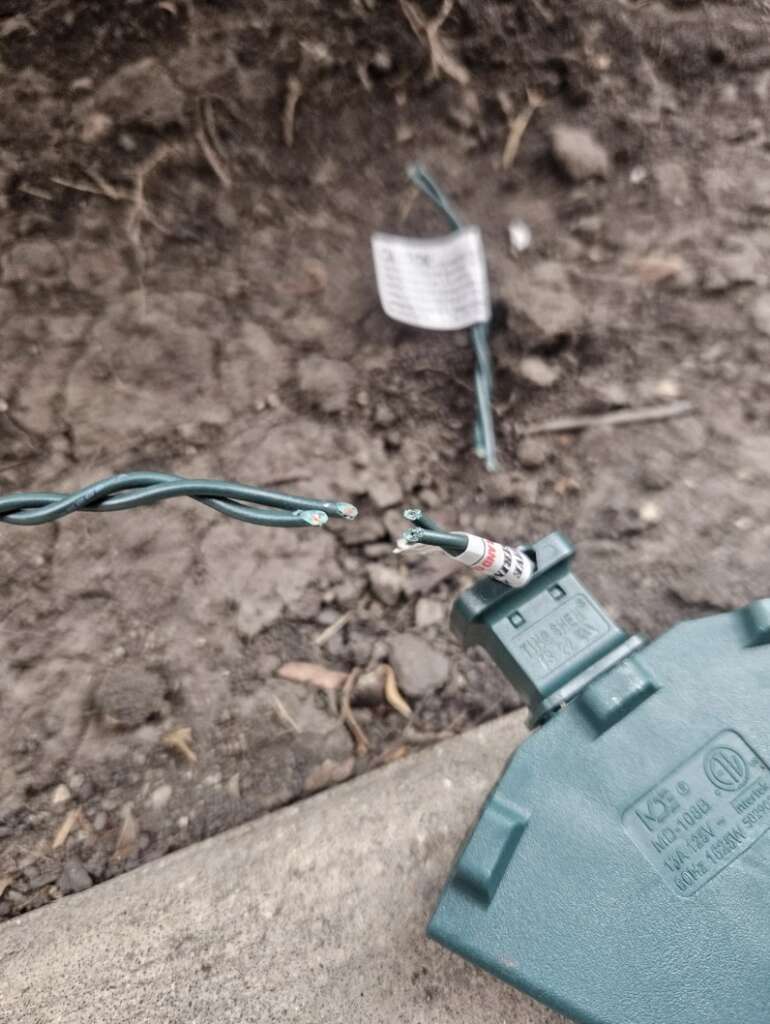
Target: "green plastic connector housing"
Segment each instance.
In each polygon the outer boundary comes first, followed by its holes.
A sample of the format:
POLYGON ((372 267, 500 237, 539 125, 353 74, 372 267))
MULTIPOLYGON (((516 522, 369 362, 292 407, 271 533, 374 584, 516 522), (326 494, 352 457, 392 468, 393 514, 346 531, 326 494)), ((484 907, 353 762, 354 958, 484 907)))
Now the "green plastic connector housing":
POLYGON ((451 622, 464 643, 482 645, 526 700, 537 728, 512 756, 458 855, 429 926, 429 934, 449 948, 581 1024, 767 1024, 770 1020, 770 599, 759 599, 739 610, 682 623, 649 644, 619 628, 571 572, 572 546, 558 533, 529 548, 537 569, 527 586, 517 591, 486 579, 458 598, 451 622))
POLYGON ((628 635, 615 624, 570 570, 574 548, 561 533, 555 532, 525 550, 537 567, 528 584, 519 591, 487 578, 460 596, 452 608, 451 627, 465 647, 479 645, 487 651, 530 708, 530 724, 538 724, 571 699, 592 680, 642 646, 642 639, 628 635))

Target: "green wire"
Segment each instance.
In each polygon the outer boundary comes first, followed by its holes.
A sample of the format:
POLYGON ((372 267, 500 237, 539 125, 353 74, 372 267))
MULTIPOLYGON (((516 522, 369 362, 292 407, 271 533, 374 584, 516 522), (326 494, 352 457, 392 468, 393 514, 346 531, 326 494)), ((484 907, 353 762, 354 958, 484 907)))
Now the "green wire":
POLYGON ((77 511, 119 511, 153 504, 168 498, 182 496, 190 497, 230 517, 256 525, 292 528, 324 525, 330 517, 353 519, 357 514, 356 507, 348 503, 303 498, 227 481, 187 479, 177 475, 151 472, 134 472, 111 476, 69 495, 51 492, 19 493, 0 497, 0 523, 15 525, 36 525, 52 522, 77 511), (251 507, 257 505, 270 506, 266 508, 251 507))
POLYGON ((450 554, 455 555, 464 553, 468 545, 468 538, 463 534, 456 534, 426 529, 419 527, 414 527, 403 533, 402 538, 409 546, 423 544, 438 547, 450 554))
POLYGON ((415 508, 410 508, 403 511, 404 518, 418 526, 429 530, 441 532, 442 529, 436 521, 427 516, 421 509, 415 508))
MULTIPOLYGON (((496 441, 492 403, 493 368, 489 342, 489 324, 485 322, 471 326, 469 333, 475 356, 474 384, 476 399, 476 418, 474 426, 474 443, 476 454, 485 460, 486 468, 490 471, 497 471, 496 441)), ((424 168, 417 163, 407 168, 408 177, 444 214, 454 230, 460 230, 464 224, 445 195, 424 168)))

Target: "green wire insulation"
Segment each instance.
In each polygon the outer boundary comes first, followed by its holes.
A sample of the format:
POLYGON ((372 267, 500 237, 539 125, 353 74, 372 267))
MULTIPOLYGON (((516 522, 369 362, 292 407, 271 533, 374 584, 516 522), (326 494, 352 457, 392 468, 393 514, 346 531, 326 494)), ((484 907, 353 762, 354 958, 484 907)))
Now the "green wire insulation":
MULTIPOLYGON (((476 399, 476 418, 474 428, 475 453, 485 460, 486 468, 490 471, 497 470, 496 440, 492 404, 493 369, 489 341, 489 324, 485 322, 471 326, 469 333, 475 356, 474 384, 476 399)), ((445 215, 454 231, 459 230, 464 224, 447 198, 424 168, 414 163, 407 170, 408 177, 445 215)))
POLYGON ((455 555, 464 553, 468 545, 468 538, 463 534, 455 534, 425 529, 418 526, 407 530, 402 536, 403 541, 409 546, 423 544, 438 547, 450 554, 455 555))
POLYGON ((255 525, 294 528, 323 526, 330 517, 352 519, 357 516, 357 509, 349 503, 302 498, 278 492, 227 481, 188 479, 177 475, 153 472, 129 472, 108 477, 71 494, 52 492, 29 492, 0 496, 0 523, 15 525, 38 525, 52 522, 77 511, 118 511, 150 505, 172 497, 190 497, 227 516, 255 525))

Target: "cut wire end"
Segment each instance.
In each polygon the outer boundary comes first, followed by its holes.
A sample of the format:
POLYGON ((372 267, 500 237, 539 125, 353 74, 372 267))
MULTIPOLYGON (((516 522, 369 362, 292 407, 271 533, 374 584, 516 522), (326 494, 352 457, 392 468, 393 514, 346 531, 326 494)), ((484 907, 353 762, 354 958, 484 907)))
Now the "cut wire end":
MULTIPOLYGON (((535 564, 523 548, 510 546, 474 535, 461 532, 448 533, 431 525, 415 525, 404 532, 397 543, 396 554, 422 547, 431 547, 443 550, 446 554, 475 571, 514 588, 522 587, 528 583, 536 569, 535 564)), ((425 519, 420 510, 408 509, 403 511, 406 520, 425 524, 425 519)))
POLYGON ((322 501, 223 480, 189 479, 172 474, 141 471, 114 475, 69 494, 57 492, 27 492, 0 496, 0 524, 33 526, 52 522, 75 512, 113 512, 154 505, 163 500, 182 497, 191 498, 225 515, 254 525, 290 528, 323 526, 330 516, 354 519, 355 508, 347 502, 322 501))
POLYGON ((292 513, 312 527, 323 527, 328 521, 328 515, 324 512, 320 510, 298 510, 292 513))
POLYGON ((355 505, 345 502, 337 502, 336 507, 338 512, 341 517, 347 520, 355 520, 358 515, 358 510, 355 505))

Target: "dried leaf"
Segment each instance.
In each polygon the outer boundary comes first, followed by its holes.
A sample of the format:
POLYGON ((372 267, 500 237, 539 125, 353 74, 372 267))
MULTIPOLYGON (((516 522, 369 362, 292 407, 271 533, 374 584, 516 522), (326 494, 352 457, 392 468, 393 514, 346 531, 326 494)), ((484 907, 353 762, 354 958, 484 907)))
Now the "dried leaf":
POLYGON ((326 690, 337 690, 343 685, 348 677, 347 673, 332 670, 316 663, 296 661, 287 663, 278 669, 277 674, 280 678, 295 682, 306 683, 326 690))
POLYGON ((390 706, 405 718, 410 718, 412 713, 411 708, 399 690, 395 673, 390 665, 386 664, 381 666, 384 676, 384 695, 386 700, 390 706))
POLYGON ((58 849, 66 842, 72 830, 79 821, 81 812, 79 808, 73 808, 67 813, 52 842, 52 849, 58 849))
POLYGON ((133 813, 133 806, 129 803, 124 806, 123 813, 123 820, 112 859, 114 862, 124 860, 135 852, 139 836, 139 825, 133 813))
POLYGON ((170 749, 177 751, 182 757, 190 763, 197 763, 198 757, 191 747, 192 737, 192 731, 190 727, 184 726, 180 726, 164 736, 162 741, 164 745, 170 749))

